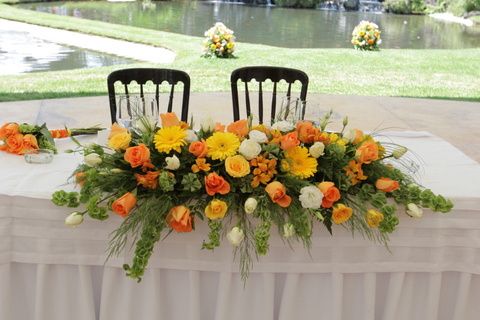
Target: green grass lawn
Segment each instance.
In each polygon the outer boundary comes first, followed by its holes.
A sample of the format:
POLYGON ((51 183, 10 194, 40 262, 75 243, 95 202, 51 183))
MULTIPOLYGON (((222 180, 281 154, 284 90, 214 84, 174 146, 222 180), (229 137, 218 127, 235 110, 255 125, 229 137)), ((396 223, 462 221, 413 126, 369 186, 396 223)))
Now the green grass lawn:
POLYGON ((310 78, 309 92, 336 94, 348 94, 370 96, 397 96, 454 99, 480 101, 480 49, 446 50, 405 50, 387 49, 376 52, 362 52, 351 49, 291 49, 243 43, 237 43, 236 59, 206 59, 201 57, 202 38, 152 30, 29 11, 0 4, 0 18, 8 19, 105 36, 169 48, 177 53, 177 57, 174 63, 166 65, 139 64, 76 70, 32 73, 14 76, 0 76, 0 101, 95 95, 107 94, 106 77, 113 70, 126 67, 153 66, 180 69, 189 73, 192 80, 192 92, 229 91, 229 77, 232 70, 247 65, 275 65, 301 69, 307 72, 310 78))

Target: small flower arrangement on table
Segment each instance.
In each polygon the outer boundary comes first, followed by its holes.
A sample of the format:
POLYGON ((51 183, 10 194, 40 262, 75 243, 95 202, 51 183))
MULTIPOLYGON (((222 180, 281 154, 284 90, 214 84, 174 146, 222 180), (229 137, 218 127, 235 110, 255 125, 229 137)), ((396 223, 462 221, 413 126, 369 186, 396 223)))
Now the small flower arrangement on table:
POLYGON ((370 51, 379 50, 379 46, 382 41, 380 37, 381 32, 376 24, 372 22, 366 21, 361 21, 354 29, 352 33, 352 38, 351 42, 354 46, 355 49, 362 50, 366 50, 370 51))
POLYGON ((20 124, 13 122, 9 122, 0 127, 0 151, 5 151, 9 153, 20 155, 42 149, 50 150, 56 153, 57 151, 55 145, 54 138, 64 138, 78 135, 89 134, 94 134, 103 129, 95 127, 76 129, 69 129, 49 130, 44 123, 42 126, 24 123, 20 124))
POLYGON ((308 248, 310 244, 314 225, 320 223, 333 235, 335 225, 341 225, 372 240, 387 244, 389 234, 394 231, 399 222, 396 203, 404 207, 407 214, 418 218, 422 216, 422 207, 446 213, 454 206, 449 200, 417 185, 409 175, 393 165, 394 160, 402 158, 407 150, 397 145, 381 143, 359 130, 346 130, 346 119, 340 132, 327 132, 328 113, 318 127, 308 121, 300 121, 294 124, 284 121, 277 122, 271 127, 251 124, 251 120, 239 120, 228 125, 204 123, 199 131, 192 130, 189 124, 179 121, 175 114, 161 114, 162 127, 142 126, 142 130, 129 131, 114 124, 108 142, 108 147, 93 144, 83 148, 85 163, 79 165, 74 174, 81 188, 79 192, 56 191, 51 198, 56 205, 78 206, 82 202, 86 208, 68 215, 66 225, 79 225, 86 214, 95 219, 106 220, 112 211, 124 219, 112 236, 108 247, 109 256, 121 254, 128 238, 135 239, 135 249, 132 263, 124 266, 128 276, 140 280, 144 273, 156 242, 171 232, 184 233, 193 231, 197 220, 204 220, 211 229, 199 248, 214 250, 225 237, 239 254, 241 273, 245 280, 252 264, 252 256, 268 254, 270 233, 275 229, 288 241, 300 241, 308 248))
POLYGON ((217 22, 214 26, 205 32, 204 49, 204 56, 207 57, 230 58, 234 57, 233 53, 235 49, 235 38, 233 34, 234 32, 226 27, 223 23, 217 22))

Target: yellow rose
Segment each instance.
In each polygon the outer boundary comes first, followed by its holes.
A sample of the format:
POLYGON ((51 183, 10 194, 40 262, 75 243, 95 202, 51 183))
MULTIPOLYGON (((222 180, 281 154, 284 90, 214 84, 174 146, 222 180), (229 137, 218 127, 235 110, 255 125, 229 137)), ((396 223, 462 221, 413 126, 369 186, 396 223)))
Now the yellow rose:
POLYGON ((205 209, 205 213, 206 217, 212 220, 218 219, 222 219, 225 215, 227 211, 228 207, 226 202, 217 199, 213 199, 207 206, 205 209))
POLYGON ((240 155, 235 155, 237 156, 233 156, 226 158, 225 163, 226 170, 229 175, 236 178, 244 177, 250 173, 250 167, 249 163, 244 157, 240 155))
POLYGON ((126 132, 122 132, 114 135, 109 138, 108 142, 108 146, 116 150, 124 150, 128 148, 131 141, 131 137, 130 133, 126 132))
POLYGON ((366 216, 366 221, 368 225, 372 228, 377 228, 384 218, 384 215, 380 212, 376 210, 372 209, 371 209, 367 211, 366 216))

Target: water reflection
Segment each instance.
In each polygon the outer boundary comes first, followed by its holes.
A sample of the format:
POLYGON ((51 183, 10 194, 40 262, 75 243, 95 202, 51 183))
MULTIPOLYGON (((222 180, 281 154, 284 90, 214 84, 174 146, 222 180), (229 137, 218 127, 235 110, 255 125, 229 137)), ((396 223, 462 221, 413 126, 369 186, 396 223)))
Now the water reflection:
POLYGON ((463 48, 480 47, 480 36, 461 25, 441 22, 426 16, 416 16, 381 14, 365 12, 344 12, 263 7, 202 1, 131 2, 130 3, 89 2, 56 2, 21 5, 22 7, 40 11, 148 28, 197 36, 201 36, 216 21, 221 21, 234 30, 239 41, 286 47, 313 48, 351 48, 350 39, 352 30, 360 21, 365 19, 377 23, 383 31, 383 48, 410 48, 414 49, 431 48, 463 48))
POLYGON ((29 72, 52 70, 62 70, 82 68, 88 68, 118 64, 122 64, 133 63, 133 60, 81 49, 62 45, 46 41, 33 37, 26 32, 21 32, 5 28, 4 26, 0 26, 0 66, 0 75, 4 75, 17 74, 29 72))

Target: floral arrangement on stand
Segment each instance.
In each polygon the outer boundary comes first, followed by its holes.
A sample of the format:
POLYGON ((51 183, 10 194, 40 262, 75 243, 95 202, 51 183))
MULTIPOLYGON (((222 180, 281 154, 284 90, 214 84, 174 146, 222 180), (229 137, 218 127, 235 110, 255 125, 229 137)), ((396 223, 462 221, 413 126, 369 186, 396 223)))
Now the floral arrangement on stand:
POLYGON ((78 206, 82 202, 85 210, 71 213, 66 219, 66 224, 72 226, 81 224, 86 214, 95 219, 106 220, 111 211, 125 219, 111 237, 108 250, 109 256, 121 253, 129 239, 135 239, 135 249, 132 263, 124 266, 127 276, 140 280, 146 268, 156 242, 171 232, 193 232, 196 220, 204 220, 211 230, 199 248, 214 250, 225 237, 239 254, 241 274, 245 280, 252 265, 252 256, 268 254, 270 233, 275 229, 289 242, 294 240, 301 241, 308 249, 315 223, 322 223, 331 234, 333 225, 341 225, 368 238, 385 244, 399 222, 395 203, 405 207, 408 215, 418 218, 422 216, 422 207, 446 213, 453 207, 451 201, 417 185, 409 175, 391 164, 396 159, 400 164, 407 150, 397 145, 381 143, 359 130, 347 130, 347 118, 343 123, 343 129, 336 133, 325 131, 331 114, 326 115, 317 126, 308 121, 291 122, 279 121, 270 127, 252 124, 251 119, 236 121, 226 126, 219 123, 205 122, 199 131, 194 131, 190 125, 179 121, 175 114, 161 114, 162 126, 158 128, 145 123, 141 129, 128 130, 114 124, 108 142, 108 146, 90 145, 81 148, 86 161, 74 171, 74 178, 81 188, 79 192, 56 191, 51 200, 58 205, 78 206))
POLYGON ((380 37, 381 32, 376 24, 372 22, 366 21, 361 21, 354 29, 352 33, 352 38, 351 42, 354 46, 355 49, 362 50, 366 50, 370 51, 379 50, 379 46, 382 41, 380 37))
POLYGON ((233 34, 234 32, 226 27, 223 23, 217 22, 214 26, 205 32, 204 49, 204 56, 207 57, 230 58, 234 57, 233 53, 235 49, 235 38, 233 34))
POLYGON ((9 122, 0 127, 0 151, 5 151, 9 153, 20 155, 42 149, 50 150, 56 153, 57 151, 55 145, 54 138, 64 138, 78 135, 89 134, 94 134, 103 129, 95 127, 76 129, 65 129, 49 130, 44 123, 42 126, 24 123, 20 124, 13 122, 9 122))

